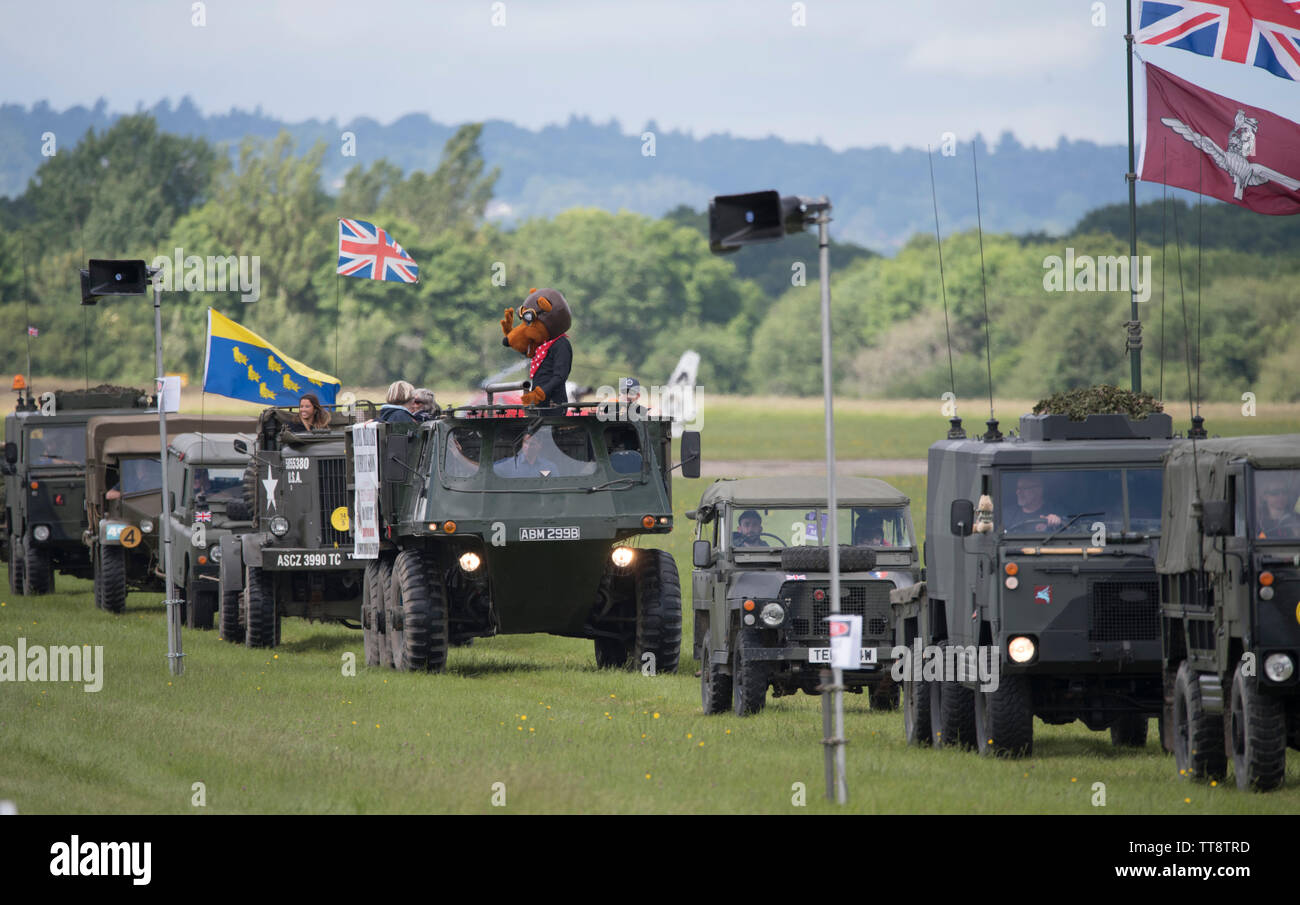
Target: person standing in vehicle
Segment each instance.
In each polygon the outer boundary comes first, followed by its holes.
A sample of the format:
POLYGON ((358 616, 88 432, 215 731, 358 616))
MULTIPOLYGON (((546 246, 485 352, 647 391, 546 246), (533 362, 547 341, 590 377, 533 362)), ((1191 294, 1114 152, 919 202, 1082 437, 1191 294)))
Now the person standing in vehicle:
POLYGON ((415 399, 415 390, 411 383, 404 380, 399 380, 391 383, 386 395, 386 402, 381 407, 377 421, 391 423, 414 423, 416 419, 413 414, 419 406, 415 399))
POLYGON ((290 425, 290 430, 296 433, 328 428, 330 421, 329 412, 321 406, 319 399, 314 393, 307 393, 300 397, 298 409, 298 419, 290 425))

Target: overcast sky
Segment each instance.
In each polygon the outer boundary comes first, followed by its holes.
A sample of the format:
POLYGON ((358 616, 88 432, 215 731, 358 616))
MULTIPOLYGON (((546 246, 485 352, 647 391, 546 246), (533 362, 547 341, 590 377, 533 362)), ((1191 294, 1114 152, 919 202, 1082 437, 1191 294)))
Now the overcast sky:
MULTIPOLYGON (((106 98, 112 111, 125 111, 188 95, 207 113, 256 108, 285 119, 371 117, 385 123, 416 111, 448 124, 499 117, 533 129, 581 114, 603 122, 615 117, 628 133, 654 119, 661 129, 826 142, 831 146, 926 146, 950 130, 963 140, 980 131, 991 140, 1007 129, 1030 146, 1052 146, 1060 136, 1115 144, 1126 140, 1123 0, 805 0, 397 0, 209 0, 203 5, 187 0, 42 0, 7 3, 0 38, 0 101, 26 104, 46 99, 56 109, 106 98), (807 25, 793 24, 802 6, 807 25)), ((1144 58, 1219 92, 1300 121, 1300 85, 1248 66, 1208 60, 1177 49, 1146 48, 1144 58)))

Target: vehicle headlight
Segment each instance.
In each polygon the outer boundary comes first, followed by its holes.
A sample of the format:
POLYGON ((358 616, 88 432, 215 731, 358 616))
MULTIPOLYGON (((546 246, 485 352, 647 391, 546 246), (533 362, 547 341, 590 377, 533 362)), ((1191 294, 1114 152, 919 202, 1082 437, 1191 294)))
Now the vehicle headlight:
POLYGON ((775 602, 765 604, 760 613, 760 618, 764 625, 773 628, 777 627, 783 622, 785 615, 783 608, 775 602))
POLYGON ((1026 637, 1020 636, 1011 639, 1008 645, 1008 654, 1013 662, 1020 663, 1025 663, 1034 658, 1036 647, 1033 641, 1026 637))
POLYGON ((1260 599, 1265 601, 1272 600, 1275 595, 1274 587, 1270 586, 1262 586, 1259 591, 1259 595, 1260 599))
POLYGON ((152 519, 145 518, 140 520, 139 526, 142 532, 146 533, 152 533, 154 526, 152 519))
POLYGON ((281 516, 277 516, 271 519, 270 526, 271 531, 276 537, 281 537, 288 533, 290 527, 287 518, 281 516))
POLYGON ((1294 672, 1294 664, 1291 657, 1284 653, 1274 653, 1265 658, 1264 669, 1265 674, 1270 681, 1277 682, 1284 682, 1291 678, 1294 672))
POLYGON ((634 557, 634 552, 632 548, 620 546, 613 550, 611 556, 613 563, 620 568, 627 567, 632 561, 634 557))
POLYGON ((222 554, 220 544, 214 544, 209 550, 209 558, 215 563, 220 562, 222 554))
POLYGON ((50 528, 45 525, 36 525, 33 530, 33 535, 36 540, 42 542, 47 541, 50 536, 50 528))
POLYGON ((466 572, 474 572, 481 566, 481 558, 477 553, 470 551, 462 554, 459 559, 459 566, 466 572))

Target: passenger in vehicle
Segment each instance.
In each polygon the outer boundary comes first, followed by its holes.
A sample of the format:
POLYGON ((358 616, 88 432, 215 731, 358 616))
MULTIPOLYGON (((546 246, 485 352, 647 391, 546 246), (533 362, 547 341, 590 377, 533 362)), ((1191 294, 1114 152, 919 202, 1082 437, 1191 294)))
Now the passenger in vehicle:
POLYGON ((328 411, 322 407, 319 398, 313 393, 305 393, 300 398, 298 408, 298 417, 289 427, 292 432, 299 433, 328 428, 330 421, 330 416, 328 411))
POLYGON ((441 415, 441 409, 436 401, 434 393, 426 388, 418 388, 413 393, 413 398, 418 407, 411 413, 417 422, 431 421, 441 415))
POLYGON ((854 527, 853 544, 871 546, 892 546, 891 542, 886 539, 885 515, 875 510, 859 510, 859 517, 854 527))
POLYGON ((748 509, 740 514, 737 523, 738 530, 732 533, 732 546, 737 547, 760 547, 769 546, 761 539, 762 529, 762 521, 756 510, 748 509))
POLYGON ((494 471, 501 476, 510 477, 548 477, 558 475, 559 469, 555 462, 543 454, 545 443, 544 430, 524 435, 518 454, 498 460, 494 465, 494 471))
POLYGON ((1042 475, 1032 474, 1023 474, 1016 477, 1015 491, 1016 505, 1008 514, 1006 521, 1007 530, 1028 530, 1043 532, 1060 527, 1063 522, 1062 516, 1050 511, 1044 500, 1044 483, 1042 475))
POLYGON ((1260 502, 1257 507, 1260 538, 1291 538, 1300 536, 1300 516, 1295 512, 1296 496, 1294 488, 1288 487, 1286 481, 1271 476, 1261 476, 1258 482, 1260 502))
POLYGON ((414 396, 415 390, 412 384, 404 380, 399 380, 391 383, 386 395, 386 401, 382 406, 377 420, 388 423, 412 423, 416 421, 413 412, 419 408, 414 396))

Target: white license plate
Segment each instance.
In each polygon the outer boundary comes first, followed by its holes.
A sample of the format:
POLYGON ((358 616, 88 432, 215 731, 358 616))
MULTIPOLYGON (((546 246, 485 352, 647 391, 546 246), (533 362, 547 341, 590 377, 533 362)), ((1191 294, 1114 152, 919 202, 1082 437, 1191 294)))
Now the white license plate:
MULTIPOLYGON (((808 648, 808 663, 830 663, 830 647, 808 648)), ((877 649, 870 647, 860 648, 860 665, 877 664, 877 649)))
POLYGON ((520 541, 551 541, 580 540, 580 527, 574 526, 566 527, 520 527, 520 541))

